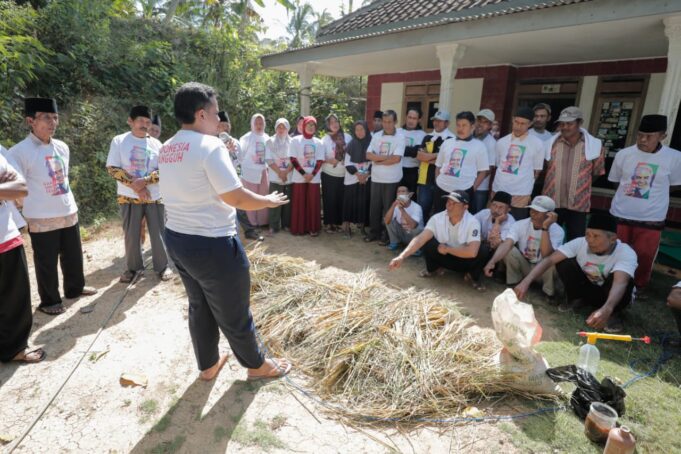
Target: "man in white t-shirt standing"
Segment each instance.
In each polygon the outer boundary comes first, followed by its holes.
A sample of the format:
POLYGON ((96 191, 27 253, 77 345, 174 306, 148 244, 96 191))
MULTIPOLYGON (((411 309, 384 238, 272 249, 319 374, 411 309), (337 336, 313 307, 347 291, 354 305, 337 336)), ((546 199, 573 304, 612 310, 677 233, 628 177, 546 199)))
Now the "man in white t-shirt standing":
POLYGON ((639 263, 634 280, 637 290, 637 298, 641 298, 644 290, 650 280, 669 206, 669 195, 671 186, 681 185, 681 153, 662 144, 666 136, 667 118, 662 115, 646 115, 641 120, 636 137, 636 144, 618 151, 611 167, 608 180, 619 185, 611 204, 610 213, 617 218, 618 224, 617 234, 620 239, 631 246, 637 254, 639 263))
POLYGON ((526 107, 518 109, 513 119, 512 133, 498 140, 496 147, 496 169, 493 180, 492 187, 493 192, 502 191, 507 192, 512 195, 512 207, 511 212, 516 220, 526 219, 529 215, 527 207, 531 198, 535 180, 543 170, 545 153, 543 142, 528 133, 534 114, 532 110, 526 107))
POLYGON ((496 167, 496 139, 492 136, 491 131, 495 119, 495 115, 493 111, 489 109, 482 109, 476 114, 475 133, 474 131, 475 138, 483 142, 487 150, 490 173, 480 184, 474 194, 471 213, 475 214, 486 208, 489 198, 490 182, 493 177, 496 167))
POLYGON ((146 219, 152 250, 153 269, 163 281, 169 280, 172 276, 162 238, 165 220, 164 208, 159 191, 158 155, 162 144, 148 133, 151 126, 151 112, 148 107, 139 105, 131 108, 127 122, 130 128, 129 132, 115 136, 111 143, 106 165, 108 173, 117 181, 117 198, 123 223, 126 263, 127 269, 120 278, 121 283, 130 283, 138 273, 143 273, 144 265, 140 243, 140 235, 143 219, 146 219))
POLYGON ((227 355, 220 356, 218 347, 220 330, 226 336, 235 357, 243 367, 248 368, 248 379, 276 378, 287 374, 292 365, 284 359, 274 360, 265 359, 256 339, 255 328, 249 306, 250 280, 248 259, 237 234, 236 209, 257 210, 280 206, 289 201, 277 192, 262 197, 244 188, 235 171, 224 143, 218 137, 219 110, 215 90, 203 84, 189 82, 180 87, 174 98, 174 114, 182 128, 162 146, 159 158, 160 189, 166 208, 167 219, 165 237, 168 251, 182 279, 189 301, 189 327, 201 380, 213 380, 227 360, 227 355))
POLYGON ((49 315, 58 315, 65 311, 59 291, 58 264, 62 264, 64 297, 71 299, 95 294, 98 290, 85 286, 81 238, 78 220, 78 209, 69 182, 69 171, 70 149, 65 143, 53 138, 59 119, 56 100, 48 98, 25 98, 25 116, 32 133, 9 150, 9 161, 16 165, 16 169, 27 181, 29 195, 23 200, 23 214, 27 221, 33 249, 36 276, 41 303, 37 309, 49 315))
POLYGON ((390 240, 388 247, 391 251, 396 251, 400 244, 409 244, 414 237, 421 233, 423 229, 423 215, 421 207, 415 202, 411 201, 413 195, 406 186, 400 186, 397 190, 397 197, 386 213, 384 220, 386 225, 390 240))
POLYGON ((417 190, 417 185, 420 162, 417 158, 418 153, 422 146, 423 140, 426 135, 420 124, 422 114, 419 109, 411 109, 407 111, 405 124, 403 128, 399 130, 405 137, 405 149, 404 156, 402 160, 403 174, 401 184, 407 187, 410 192, 415 195, 417 190))
POLYGON ((587 325, 597 330, 603 329, 607 332, 614 333, 623 331, 622 313, 631 301, 633 292, 633 278, 637 265, 636 254, 630 247, 617 239, 617 225, 615 219, 606 214, 592 213, 587 226, 585 237, 577 238, 563 245, 533 269, 529 275, 514 288, 520 300, 524 297, 531 282, 551 267, 555 266, 565 289, 567 301, 559 306, 559 310, 563 312, 584 307, 596 307, 586 320, 587 325))
POLYGON ((550 139, 553 134, 549 131, 546 128, 551 119, 551 107, 545 103, 538 103, 533 108, 533 114, 532 127, 529 131, 529 133, 544 142, 550 139))
MULTIPOLYGON (((534 268, 563 244, 564 232, 556 223, 555 202, 547 196, 536 196, 530 206, 530 218, 517 221, 513 224, 502 244, 497 249, 485 267, 484 271, 487 276, 491 277, 497 263, 503 260, 506 267, 506 279, 507 285, 515 285, 528 276, 533 268, 534 268)), ((532 281, 541 279, 543 293, 550 303, 555 302, 555 268, 551 267, 539 275, 532 281)))
POLYGON ((396 130, 397 114, 392 110, 388 110, 383 113, 382 130, 374 134, 367 150, 367 158, 372 164, 370 207, 370 233, 364 240, 368 242, 379 240, 379 244, 383 246, 388 244, 387 234, 383 221, 386 212, 392 203, 403 174, 401 161, 405 151, 405 140, 403 135, 396 130))
POLYGON ((416 253, 423 248, 423 253, 426 263, 426 269, 421 272, 420 276, 424 278, 443 275, 445 269, 453 270, 464 273, 465 278, 476 290, 485 291, 480 279, 487 254, 485 246, 481 246, 480 235, 480 224, 474 216, 468 212, 469 200, 468 192, 457 190, 447 195, 446 210, 436 214, 431 217, 422 233, 415 237, 409 244, 405 250, 390 262, 389 269, 393 270, 400 267, 404 259, 416 253))

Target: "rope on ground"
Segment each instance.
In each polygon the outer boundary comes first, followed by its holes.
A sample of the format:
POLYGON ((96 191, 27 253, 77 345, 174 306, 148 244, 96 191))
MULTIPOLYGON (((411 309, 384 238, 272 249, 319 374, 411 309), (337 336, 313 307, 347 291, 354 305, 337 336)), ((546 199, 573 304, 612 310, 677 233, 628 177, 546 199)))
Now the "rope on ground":
MULTIPOLYGON (((9 451, 9 454, 13 454, 41 419, 54 402, 81 364, 86 356, 90 351, 106 327, 116 311, 125 299, 129 292, 138 281, 143 273, 137 273, 134 278, 127 287, 117 302, 113 307, 109 314, 86 349, 58 388, 47 403, 29 426, 25 430, 9 451)), ((149 261, 145 267, 145 269, 149 266, 149 261)))

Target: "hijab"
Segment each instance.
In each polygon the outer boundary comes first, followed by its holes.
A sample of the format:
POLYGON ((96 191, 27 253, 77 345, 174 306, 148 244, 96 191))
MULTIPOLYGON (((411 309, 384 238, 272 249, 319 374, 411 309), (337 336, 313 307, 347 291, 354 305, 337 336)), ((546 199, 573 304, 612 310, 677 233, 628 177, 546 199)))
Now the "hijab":
POLYGON ((290 125, 288 121, 284 118, 279 118, 275 124, 275 134, 269 139, 275 153, 277 157, 282 158, 286 157, 288 153, 291 140, 290 136, 288 134, 288 130, 290 129, 290 125), (278 133, 277 129, 279 125, 285 125, 286 131, 282 136, 278 133))
POLYGON ((367 162, 366 153, 371 141, 371 134, 367 122, 363 120, 353 123, 352 136, 353 138, 348 145, 346 151, 350 156, 352 162, 357 163, 367 162), (365 137, 362 139, 357 138, 355 131, 359 124, 365 131, 365 137))
POLYGON ((345 135, 341 125, 338 116, 331 114, 326 117, 326 127, 330 138, 335 146, 335 159, 338 161, 343 162, 345 157, 346 148, 345 135), (332 133, 329 127, 330 119, 334 119, 339 123, 339 128, 336 133, 332 133))
POLYGON ((312 123, 316 126, 317 126, 317 122, 314 116, 305 116, 303 120, 303 135, 305 139, 310 139, 314 136, 314 132, 313 134, 308 134, 306 130, 306 128, 307 124, 312 123))

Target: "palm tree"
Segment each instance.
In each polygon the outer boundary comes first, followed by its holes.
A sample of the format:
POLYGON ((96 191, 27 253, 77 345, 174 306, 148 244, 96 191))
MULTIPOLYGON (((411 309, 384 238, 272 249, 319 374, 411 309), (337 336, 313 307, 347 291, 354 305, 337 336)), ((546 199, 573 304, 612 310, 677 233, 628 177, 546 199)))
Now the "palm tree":
POLYGON ((301 5, 299 0, 297 0, 287 28, 288 33, 291 35, 290 47, 299 47, 303 44, 309 42, 315 34, 315 23, 311 20, 316 17, 316 15, 311 5, 307 2, 301 5))

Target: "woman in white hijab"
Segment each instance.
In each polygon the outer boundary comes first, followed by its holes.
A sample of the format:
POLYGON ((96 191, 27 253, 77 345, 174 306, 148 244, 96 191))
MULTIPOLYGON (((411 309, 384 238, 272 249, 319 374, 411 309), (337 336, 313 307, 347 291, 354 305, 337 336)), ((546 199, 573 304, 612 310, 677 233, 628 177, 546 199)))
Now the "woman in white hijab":
MULTIPOLYGON (((265 160, 268 167, 269 187, 269 193, 277 191, 291 198, 291 189, 293 165, 290 160, 290 151, 291 139, 289 135, 290 123, 284 118, 279 118, 275 124, 275 135, 269 138, 266 143, 266 151, 265 160)), ((290 226, 291 212, 291 205, 287 204, 278 207, 269 209, 269 231, 270 235, 277 233, 281 230, 288 231, 290 226)))
MULTIPOLYGON (((265 195, 269 194, 269 184, 267 168, 265 161, 266 142, 270 138, 265 132, 265 128, 266 124, 264 116, 259 113, 255 113, 251 118, 251 131, 244 135, 240 139, 240 144, 242 151, 243 160, 241 164, 242 174, 242 183, 247 189, 260 195, 265 195)), ((247 211, 249 222, 254 226, 265 226, 268 222, 268 209, 254 211, 247 211)))

